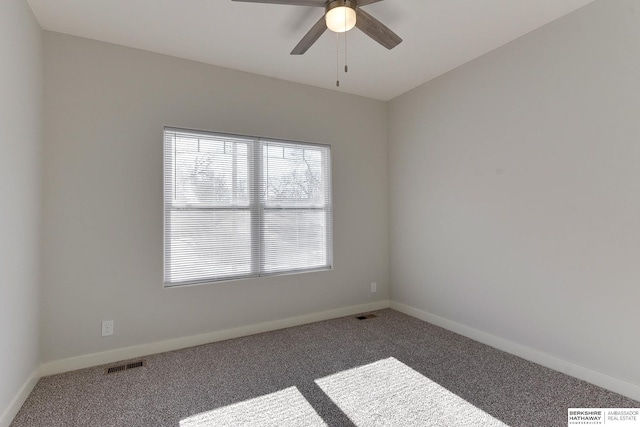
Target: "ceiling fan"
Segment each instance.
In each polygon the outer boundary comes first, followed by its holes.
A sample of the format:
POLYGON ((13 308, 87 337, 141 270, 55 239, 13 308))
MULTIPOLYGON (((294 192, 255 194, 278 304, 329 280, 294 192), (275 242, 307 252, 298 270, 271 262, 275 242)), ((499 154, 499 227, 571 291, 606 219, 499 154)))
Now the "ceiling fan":
POLYGON ((312 27, 291 52, 291 55, 300 55, 305 53, 325 31, 328 28, 335 32, 346 32, 355 26, 374 40, 388 49, 392 49, 402 42, 401 38, 387 27, 368 13, 360 8, 383 0, 233 0, 231 1, 275 4, 309 6, 322 7, 326 10, 324 16, 312 27))

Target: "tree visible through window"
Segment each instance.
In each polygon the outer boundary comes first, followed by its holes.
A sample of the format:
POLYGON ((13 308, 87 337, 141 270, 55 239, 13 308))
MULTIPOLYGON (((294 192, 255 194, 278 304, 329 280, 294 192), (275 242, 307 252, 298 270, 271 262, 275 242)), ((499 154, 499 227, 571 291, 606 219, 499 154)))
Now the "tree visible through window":
POLYGON ((166 128, 164 134, 165 172, 165 254, 164 281, 166 286, 323 269, 332 267, 330 146, 263 139, 166 128))

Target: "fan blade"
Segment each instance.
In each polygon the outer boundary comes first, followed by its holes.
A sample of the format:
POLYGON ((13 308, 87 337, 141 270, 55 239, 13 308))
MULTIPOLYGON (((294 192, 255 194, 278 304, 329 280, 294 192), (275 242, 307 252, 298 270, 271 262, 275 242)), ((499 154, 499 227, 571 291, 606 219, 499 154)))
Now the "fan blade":
POLYGON ((307 6, 324 7, 326 3, 326 0, 233 0, 231 1, 242 2, 260 3, 269 4, 275 4, 292 5, 307 6))
POLYGON ((291 52, 291 55, 301 55, 305 53, 325 31, 327 29, 324 14, 311 29, 307 33, 291 52))
POLYGON ((369 4, 377 3, 384 0, 358 0, 358 6, 365 6, 369 4))
POLYGON ((356 9, 356 26, 362 31, 370 37, 388 49, 392 49, 403 41, 401 38, 387 27, 372 16, 360 8, 356 9))

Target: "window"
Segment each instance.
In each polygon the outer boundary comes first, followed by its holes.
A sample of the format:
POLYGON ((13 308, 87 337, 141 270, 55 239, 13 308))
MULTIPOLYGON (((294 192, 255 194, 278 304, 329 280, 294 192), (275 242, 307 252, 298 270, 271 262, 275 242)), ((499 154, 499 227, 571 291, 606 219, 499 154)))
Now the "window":
POLYGON ((164 135, 164 286, 172 286, 332 268, 331 158, 329 146, 166 128, 164 135))

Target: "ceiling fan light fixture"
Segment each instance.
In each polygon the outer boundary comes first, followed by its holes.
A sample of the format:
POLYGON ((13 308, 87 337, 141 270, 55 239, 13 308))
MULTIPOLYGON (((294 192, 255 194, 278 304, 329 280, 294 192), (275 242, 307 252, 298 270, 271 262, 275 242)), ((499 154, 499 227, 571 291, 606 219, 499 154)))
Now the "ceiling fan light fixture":
POLYGON ((346 0, 334 0, 327 5, 325 17, 326 24, 328 29, 334 32, 341 33, 351 30, 356 25, 356 16, 355 5, 352 1, 346 0))

